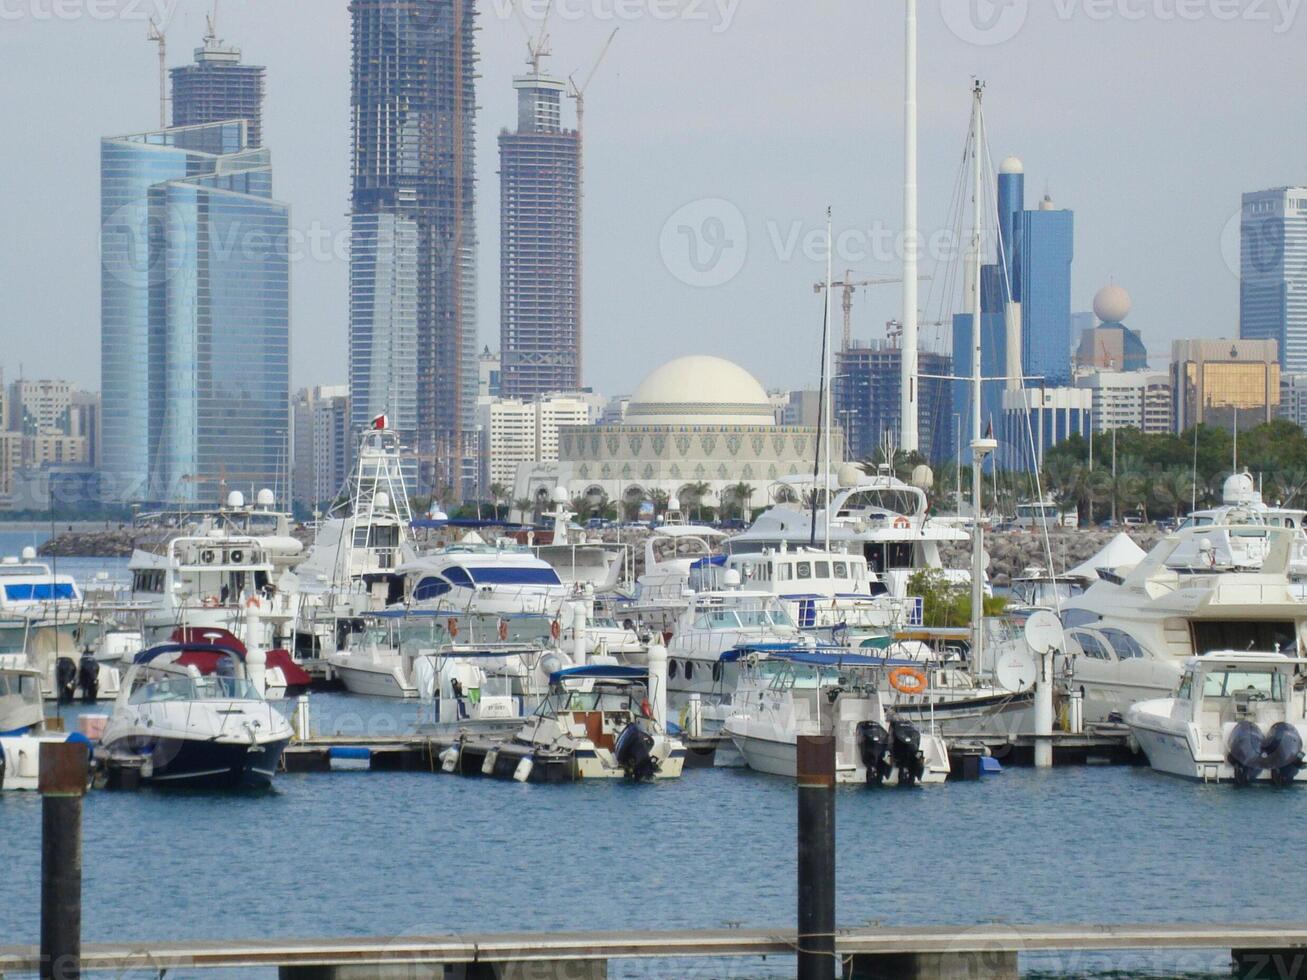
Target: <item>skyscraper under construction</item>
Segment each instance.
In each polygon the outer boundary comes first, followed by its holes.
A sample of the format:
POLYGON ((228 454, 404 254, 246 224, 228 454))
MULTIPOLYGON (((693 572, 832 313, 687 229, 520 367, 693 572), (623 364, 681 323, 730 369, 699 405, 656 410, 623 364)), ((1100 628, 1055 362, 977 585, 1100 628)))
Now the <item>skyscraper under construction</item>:
POLYGON ((540 50, 532 49, 531 72, 514 80, 519 100, 517 132, 502 132, 499 138, 501 190, 501 386, 505 397, 527 398, 581 387, 580 276, 579 133, 561 128, 561 102, 565 83, 540 73, 540 50))
POLYGON ((241 64, 241 49, 228 46, 217 38, 213 20, 210 18, 203 46, 194 50, 194 63, 171 69, 172 93, 172 121, 174 127, 204 126, 213 123, 240 119, 246 122, 247 144, 250 149, 262 147, 262 118, 266 68, 259 66, 241 64))
POLYGON ((475 291, 475 0, 352 0, 353 60, 352 68, 353 164, 350 309, 350 373, 353 420, 356 428, 384 411, 419 458, 421 490, 467 496, 476 480, 475 406, 478 380, 475 291))

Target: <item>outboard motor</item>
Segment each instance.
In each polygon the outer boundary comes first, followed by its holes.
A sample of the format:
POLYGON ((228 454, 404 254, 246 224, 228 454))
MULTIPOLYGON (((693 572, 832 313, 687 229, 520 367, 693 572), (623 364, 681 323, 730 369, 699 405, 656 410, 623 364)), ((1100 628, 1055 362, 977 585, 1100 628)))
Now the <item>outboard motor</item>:
POLYGON ((890 738, 889 734, 880 723, 872 721, 859 722, 856 730, 857 742, 862 762, 866 770, 867 786, 880 786, 888 776, 892 768, 888 758, 890 738))
POLYGON ((56 662, 55 669, 56 690, 58 703, 62 705, 73 703, 77 684, 78 668, 76 663, 69 657, 59 657, 56 662))
POLYGON ((78 684, 81 688, 83 704, 95 704, 98 698, 98 677, 100 666, 93 654, 89 650, 84 652, 81 658, 78 671, 78 684))
POLYGON ((614 755, 617 761, 624 769, 629 777, 639 782, 652 781, 659 767, 652 755, 654 740, 653 736, 643 730, 634 722, 630 722, 618 736, 614 745, 614 755))
POLYGON ((891 724, 892 742, 891 752, 894 764, 899 769, 899 786, 910 786, 919 781, 924 774, 924 761, 920 746, 921 738, 920 731, 909 722, 896 720, 891 724))
POLYGON ((1227 748, 1227 759, 1233 768, 1236 785, 1247 785, 1254 782, 1264 767, 1263 756, 1264 739, 1261 730, 1253 723, 1245 720, 1237 723, 1230 735, 1227 748))
POLYGON ((1304 765, 1303 739, 1297 728, 1285 722, 1279 722, 1272 727, 1262 745, 1261 752, 1263 767, 1270 770, 1272 782, 1278 786, 1287 785, 1293 782, 1304 765))

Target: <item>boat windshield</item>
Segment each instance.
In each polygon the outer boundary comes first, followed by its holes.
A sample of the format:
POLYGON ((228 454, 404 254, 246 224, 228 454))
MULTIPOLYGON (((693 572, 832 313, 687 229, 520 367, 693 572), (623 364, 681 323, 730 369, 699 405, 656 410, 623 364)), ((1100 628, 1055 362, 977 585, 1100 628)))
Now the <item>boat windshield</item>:
POLYGON ((1285 677, 1281 672, 1252 669, 1233 669, 1207 673, 1203 682, 1203 698, 1208 699, 1238 697, 1245 694, 1250 700, 1285 701, 1285 677))
POLYGON ((169 701, 203 700, 262 700, 251 682, 246 679, 213 675, 197 677, 172 677, 143 684, 132 693, 129 703, 136 704, 169 701))
POLYGON ((724 629, 782 627, 793 627, 793 622, 788 613, 778 606, 755 605, 730 608, 714 607, 703 610, 696 616, 693 625, 697 629, 724 629))
POLYGON ((589 691, 563 691, 559 703, 559 711, 576 712, 633 712, 633 698, 636 694, 635 690, 625 686, 619 688, 597 686, 589 691))

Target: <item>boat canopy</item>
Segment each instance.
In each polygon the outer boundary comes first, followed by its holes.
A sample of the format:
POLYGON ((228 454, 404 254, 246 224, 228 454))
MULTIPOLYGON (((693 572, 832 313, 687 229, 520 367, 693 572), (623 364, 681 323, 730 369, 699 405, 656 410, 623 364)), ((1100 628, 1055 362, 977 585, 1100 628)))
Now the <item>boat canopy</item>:
POLYGON ((1064 573, 1059 579, 1081 578, 1091 581, 1098 579, 1100 568, 1115 572, 1123 567, 1136 565, 1146 557, 1146 552, 1141 548, 1126 534, 1122 532, 1117 534, 1102 550, 1084 562, 1064 573))
POLYGON ((912 660, 876 657, 845 652, 842 648, 815 648, 789 644, 757 644, 737 647, 724 653, 720 659, 727 663, 737 662, 750 655, 760 655, 767 659, 809 666, 832 667, 888 667, 903 666, 920 667, 920 662, 912 660))
POLYGON ((634 681, 648 679, 648 672, 646 668, 640 667, 600 664, 593 664, 566 668, 550 674, 550 684, 557 684, 565 680, 578 679, 592 679, 634 681))
POLYGON ((132 663, 138 665, 147 664, 162 656, 174 654, 199 653, 205 653, 224 654, 232 657, 243 663, 245 659, 243 652, 228 646, 213 644, 192 643, 188 644, 176 643, 171 643, 153 647, 137 654, 132 663))

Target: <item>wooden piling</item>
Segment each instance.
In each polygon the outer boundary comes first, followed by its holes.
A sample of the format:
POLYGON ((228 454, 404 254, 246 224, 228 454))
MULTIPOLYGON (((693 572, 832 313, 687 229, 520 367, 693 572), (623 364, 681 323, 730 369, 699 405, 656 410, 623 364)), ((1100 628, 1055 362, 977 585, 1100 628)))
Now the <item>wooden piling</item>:
POLYGON ((82 802, 87 788, 89 758, 87 745, 79 742, 43 742, 40 747, 38 787, 42 797, 41 980, 78 980, 81 975, 82 802))
POLYGON ((835 950, 836 899, 835 890, 835 744, 832 735, 799 736, 797 742, 798 827, 797 841, 798 863, 798 980, 835 980, 837 960, 835 950))

